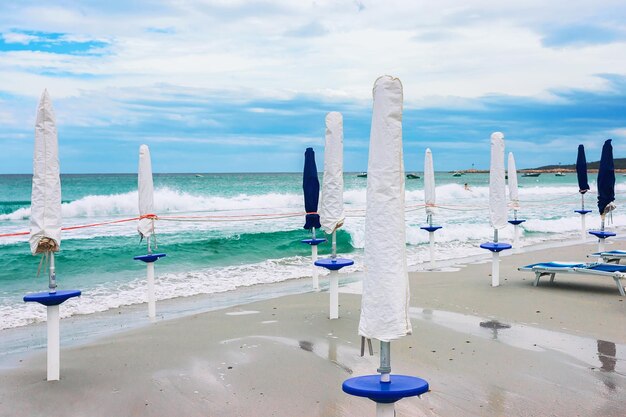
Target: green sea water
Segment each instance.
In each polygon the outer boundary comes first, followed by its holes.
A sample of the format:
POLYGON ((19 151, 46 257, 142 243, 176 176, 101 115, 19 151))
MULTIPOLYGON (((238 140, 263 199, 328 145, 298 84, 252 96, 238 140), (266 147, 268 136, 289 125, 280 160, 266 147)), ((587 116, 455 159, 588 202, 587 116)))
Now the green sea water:
MULTIPOLYGON (((154 174, 155 212, 164 219, 156 222, 158 251, 168 254, 156 263, 158 299, 162 299, 228 291, 240 287, 306 277, 310 274, 310 247, 299 242, 311 235, 304 229, 301 173, 191 174, 154 174)), ((132 259, 146 252, 145 242, 140 242, 135 220, 120 223, 63 232, 61 250, 56 257, 59 288, 77 288, 83 291, 82 299, 67 301, 64 315, 87 314, 129 304, 143 303, 145 299, 145 265, 132 259)), ((478 245, 491 237, 488 215, 488 174, 467 174, 458 178, 445 171, 436 174, 438 207, 434 221, 444 226, 437 234, 437 255, 439 259, 451 259, 481 253, 478 245)), ((519 178, 522 206, 518 215, 527 219, 522 230, 523 245, 579 235, 580 219, 573 210, 581 205, 574 174, 558 177, 543 173, 539 178, 519 178)), ((133 174, 62 175, 63 226, 73 226, 137 217, 137 176, 133 174)), ((46 271, 37 276, 40 258, 30 255, 27 237, 0 237, 0 328, 20 327, 44 319, 42 310, 22 302, 23 294, 47 289, 46 271)), ((354 271, 363 270, 364 218, 367 179, 357 177, 356 173, 345 173, 346 222, 337 235, 339 254, 355 259, 354 271)), ((31 175, 0 175, 0 234, 29 230, 31 175)), ((418 268, 428 259, 428 234, 418 228, 426 221, 423 206, 423 180, 406 179, 407 251, 411 267, 418 268)), ((618 177, 618 204, 626 187, 618 177)), ((594 209, 595 197, 591 192, 586 198, 588 207, 594 209)), ((320 245, 320 256, 330 253, 330 244, 320 245)), ((615 225, 624 224, 619 211, 614 217, 615 225)), ((503 240, 512 237, 512 231, 502 231, 503 240)), ((587 226, 595 226, 591 218, 587 226)))

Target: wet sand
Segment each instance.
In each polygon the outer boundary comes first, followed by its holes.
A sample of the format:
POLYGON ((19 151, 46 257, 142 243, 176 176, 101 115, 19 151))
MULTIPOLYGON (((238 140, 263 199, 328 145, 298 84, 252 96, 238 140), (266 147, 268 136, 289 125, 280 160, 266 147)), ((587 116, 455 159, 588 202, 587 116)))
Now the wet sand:
MULTIPOLYGON (((328 293, 312 293, 293 295, 160 322, 62 350, 61 382, 45 382, 45 351, 22 360, 16 356, 15 368, 0 372, 0 416, 375 416, 375 408, 371 401, 346 395, 340 389, 342 381, 352 376, 375 373, 378 363, 378 343, 374 343, 375 356, 360 357, 360 340, 357 331, 361 295, 345 292, 340 295, 340 320, 328 320, 328 293)), ((550 286, 548 278, 533 288, 533 274, 516 271, 518 266, 547 260, 580 261, 597 246, 589 244, 502 256, 500 288, 490 287, 490 262, 467 265, 456 271, 411 273, 413 334, 392 343, 392 371, 422 377, 430 383, 431 391, 420 398, 405 399, 397 403, 397 416, 626 416, 626 301, 620 296, 613 280, 604 277, 562 274, 550 286)), ((358 293, 358 283, 344 290, 358 293)), ((620 248, 620 241, 609 249, 620 248)))

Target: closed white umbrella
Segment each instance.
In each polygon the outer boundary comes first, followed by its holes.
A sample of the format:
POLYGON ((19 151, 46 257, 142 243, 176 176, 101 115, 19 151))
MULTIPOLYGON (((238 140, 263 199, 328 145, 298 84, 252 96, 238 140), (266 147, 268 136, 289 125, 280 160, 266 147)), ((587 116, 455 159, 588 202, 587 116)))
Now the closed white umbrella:
POLYGON ((429 241, 430 263, 431 270, 435 268, 435 254, 434 245, 435 241, 434 232, 442 227, 433 225, 432 219, 435 212, 436 199, 434 165, 431 151, 428 147, 425 152, 424 169, 424 184, 425 204, 425 208, 427 216, 427 221, 428 225, 420 228, 429 232, 429 241))
POLYGON ((520 208, 519 199, 518 183, 516 165, 514 156, 512 152, 509 152, 508 157, 508 177, 509 193, 509 197, 512 209, 516 212, 520 208))
POLYGON ((359 333, 362 337, 381 340, 380 376, 375 375, 352 378, 343 383, 344 392, 370 398, 377 402, 377 417, 394 416, 394 402, 406 396, 418 395, 428 390, 428 384, 421 379, 402 375, 391 375, 390 342, 412 333, 409 315, 409 285, 406 252, 405 200, 405 183, 402 141, 402 119, 403 97, 402 85, 399 79, 387 75, 376 80, 373 91, 373 107, 368 167, 365 226, 365 255, 366 269, 363 285, 359 333))
MULTIPOLYGON (((328 234, 332 234, 331 247, 331 259, 337 259, 336 232, 343 224, 345 219, 343 195, 344 188, 343 171, 343 118, 340 112, 330 112, 326 115, 325 122, 326 126, 324 160, 324 173, 322 185, 322 192, 319 212, 322 229, 328 234)), ((329 276, 329 284, 330 306, 329 315, 331 319, 339 318, 338 305, 338 269, 331 269, 329 276)))
POLYGON ((436 203, 436 195, 435 184, 434 167, 432 153, 428 147, 425 152, 424 169, 424 183, 425 205, 425 209, 428 216, 432 216, 435 212, 434 207, 436 203))
POLYGON ((489 183, 489 196, 490 218, 491 225, 496 231, 507 226, 507 207, 505 179, 504 160, 504 135, 500 132, 496 132, 491 135, 491 157, 489 183))
POLYGON ((138 201, 140 218, 137 229, 142 239, 145 238, 147 241, 148 251, 151 252, 151 247, 150 238, 154 232, 154 218, 146 217, 154 214, 154 200, 153 196, 154 192, 152 171, 150 151, 148 145, 142 144, 139 150, 138 188, 138 201))
POLYGON ((326 115, 325 121, 326 126, 324 160, 324 173, 322 185, 322 191, 320 207, 320 222, 323 230, 328 234, 333 233, 342 226, 345 219, 343 195, 344 190, 343 169, 343 118, 341 113, 337 112, 331 112, 326 115))
POLYGON ((517 212, 520 207, 519 199, 518 182, 515 160, 513 153, 509 151, 508 158, 508 162, 507 166, 508 170, 508 177, 509 195, 510 205, 514 213, 514 219, 509 221, 514 227, 514 236, 513 247, 519 247, 519 225, 525 221, 525 220, 517 218, 517 212))
POLYGON ((482 248, 490 250, 493 254, 492 263, 492 286, 499 286, 499 252, 506 249, 510 249, 511 245, 498 242, 498 230, 507 226, 507 207, 505 178, 504 157, 504 135, 500 132, 494 132, 491 136, 491 154, 489 191, 489 200, 490 222, 494 230, 494 241, 481 245, 482 248))
POLYGON ((374 97, 368 167, 365 227, 365 254, 366 270, 363 286, 362 306, 359 327, 359 334, 367 338, 373 338, 383 341, 390 341, 411 333, 411 325, 408 314, 409 286, 406 254, 405 189, 402 143, 402 114, 403 98, 402 85, 399 79, 384 75, 375 82, 373 93, 374 97))
POLYGON ((60 171, 58 151, 58 141, 55 115, 49 93, 44 89, 37 109, 35 135, 31 204, 30 233, 29 241, 32 254, 43 254, 48 263, 49 275, 49 292, 27 294, 23 301, 40 303, 47 306, 47 381, 60 380, 60 318, 59 305, 68 299, 82 294, 79 290, 71 290, 57 291, 54 253, 59 251, 61 242, 61 223, 62 219, 60 171))
MULTIPOLYGON (((31 203, 30 232, 29 242, 32 254, 45 253, 52 254, 60 250, 62 217, 61 210, 61 194, 60 171, 58 152, 58 142, 55 116, 48 90, 44 90, 38 106, 36 120, 31 203)), ((54 269, 52 269, 50 275, 52 280, 54 277, 54 269)), ((51 281, 52 289, 56 288, 56 284, 51 281)))
POLYGON ((153 177, 150 152, 148 145, 142 144, 139 150, 138 185, 138 203, 140 218, 137 229, 142 239, 146 239, 148 255, 137 256, 133 259, 140 260, 146 263, 147 271, 147 296, 149 317, 152 321, 156 319, 156 296, 155 281, 154 262, 160 258, 166 256, 164 253, 152 254, 152 244, 155 231, 154 194, 153 177))

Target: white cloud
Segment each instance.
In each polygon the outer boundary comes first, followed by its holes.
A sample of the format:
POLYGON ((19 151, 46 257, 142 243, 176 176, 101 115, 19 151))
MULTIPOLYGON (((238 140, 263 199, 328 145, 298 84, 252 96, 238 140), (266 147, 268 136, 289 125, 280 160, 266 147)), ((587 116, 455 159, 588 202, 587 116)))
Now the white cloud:
POLYGON ((12 44, 21 44, 26 45, 33 41, 39 39, 35 36, 31 35, 22 33, 14 32, 8 32, 1 35, 5 43, 12 44))
MULTIPOLYGON (((415 103, 437 96, 475 97, 490 93, 546 97, 549 89, 574 87, 593 89, 606 88, 606 82, 594 75, 605 72, 626 73, 626 57, 623 43, 587 46, 583 48, 551 49, 541 45, 541 28, 559 22, 608 19, 610 9, 616 9, 613 18, 626 15, 620 2, 604 0, 599 3, 526 1, 509 3, 486 1, 473 2, 471 8, 450 0, 435 3, 423 1, 351 2, 320 1, 313 3, 284 1, 268 2, 242 1, 207 1, 163 2, 150 9, 124 9, 123 3, 101 6, 62 7, 53 1, 51 6, 26 6, 0 18, 0 27, 9 25, 42 31, 66 32, 68 27, 74 28, 66 39, 110 41, 109 53, 102 56, 65 56, 28 52, 4 53, 2 69, 16 77, 13 86, 2 87, 13 93, 31 94, 33 74, 41 71, 98 75, 104 78, 89 80, 44 76, 33 85, 56 84, 60 96, 75 95, 84 89, 98 90, 110 87, 145 86, 161 83, 198 88, 251 89, 259 93, 275 96, 297 92, 367 100, 371 97, 371 86, 379 75, 387 73, 398 76, 403 80, 406 102, 415 103), (171 28, 161 34, 148 29, 162 27, 171 28), (606 15, 596 17, 600 8, 606 15)), ((8 31, 4 36, 20 36, 8 31)))

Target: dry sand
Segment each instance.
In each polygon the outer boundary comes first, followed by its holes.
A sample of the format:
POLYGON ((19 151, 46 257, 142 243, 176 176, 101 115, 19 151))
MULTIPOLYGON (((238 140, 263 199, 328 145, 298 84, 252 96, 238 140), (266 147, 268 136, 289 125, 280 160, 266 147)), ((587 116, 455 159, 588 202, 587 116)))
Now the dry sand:
MULTIPOLYGON (((375 373, 378 363, 378 344, 374 342, 375 356, 360 357, 357 329, 361 295, 346 293, 340 294, 340 320, 328 320, 328 293, 311 293, 287 296, 182 318, 167 320, 62 350, 61 381, 45 382, 45 352, 41 352, 0 373, 0 416, 375 416, 375 407, 371 401, 346 395, 341 390, 342 381, 352 376, 375 373)), ((397 416, 626 416, 626 303, 611 278, 561 274, 551 286, 546 278, 538 287, 532 287, 533 274, 516 271, 517 266, 548 260, 579 261, 596 248, 594 243, 504 256, 501 263, 501 287, 491 288, 490 263, 471 264, 449 272, 420 272, 411 274, 413 334, 392 343, 392 371, 428 379, 432 391, 420 397, 397 402, 397 416)))

